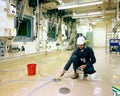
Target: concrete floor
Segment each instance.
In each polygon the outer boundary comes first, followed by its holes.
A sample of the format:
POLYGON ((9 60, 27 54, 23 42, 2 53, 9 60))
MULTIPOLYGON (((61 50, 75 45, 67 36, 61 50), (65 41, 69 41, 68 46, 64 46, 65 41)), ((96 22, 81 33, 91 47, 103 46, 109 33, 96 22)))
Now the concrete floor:
POLYGON ((112 53, 114 54, 112 54, 106 53, 104 48, 96 48, 94 49, 97 61, 94 65, 97 72, 96 73, 96 79, 94 80, 87 80, 86 77, 82 80, 78 79, 71 79, 71 75, 73 74, 72 66, 61 79, 61 81, 54 81, 54 78, 57 78, 60 74, 64 65, 67 61, 70 56, 72 51, 60 51, 44 54, 39 54, 26 56, 18 58, 15 58, 11 60, 1 60, 0 63, 0 96, 113 96, 112 87, 112 85, 120 85, 120 70, 119 72, 120 66, 119 62, 120 56, 119 54, 112 53), (27 64, 31 64, 33 63, 37 64, 36 71, 36 75, 32 76, 28 76, 27 68, 27 64), (62 91, 65 93, 61 93, 61 88, 65 88, 67 89, 62 91))

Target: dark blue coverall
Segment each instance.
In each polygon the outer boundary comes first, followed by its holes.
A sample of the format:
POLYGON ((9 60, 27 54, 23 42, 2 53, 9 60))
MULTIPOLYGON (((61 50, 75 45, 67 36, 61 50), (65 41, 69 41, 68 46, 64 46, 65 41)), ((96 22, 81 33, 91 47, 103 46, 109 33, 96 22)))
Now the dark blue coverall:
POLYGON ((96 61, 96 60, 93 49, 87 46, 83 49, 77 48, 75 49, 77 50, 74 50, 71 56, 68 61, 64 67, 64 71, 65 69, 67 71, 70 67, 73 62, 73 67, 75 74, 76 72, 76 68, 77 70, 79 66, 80 67, 82 64, 86 64, 86 68, 84 69, 84 73, 88 74, 92 74, 96 72, 93 65, 96 61))

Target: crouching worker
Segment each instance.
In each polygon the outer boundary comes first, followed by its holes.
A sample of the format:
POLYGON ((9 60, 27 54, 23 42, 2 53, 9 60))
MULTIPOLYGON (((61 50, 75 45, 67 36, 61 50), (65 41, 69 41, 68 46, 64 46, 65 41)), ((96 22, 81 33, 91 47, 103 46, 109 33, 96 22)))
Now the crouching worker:
POLYGON ((70 78, 75 79, 78 77, 78 73, 75 71, 79 68, 82 69, 84 72, 84 74, 92 74, 96 72, 93 65, 96 61, 96 60, 93 49, 89 47, 86 45, 86 41, 85 38, 81 37, 80 36, 77 40, 77 46, 78 46, 73 52, 71 56, 64 67, 64 68, 61 74, 59 75, 62 77, 66 71, 70 68, 71 64, 73 64, 74 73, 72 77, 70 78))

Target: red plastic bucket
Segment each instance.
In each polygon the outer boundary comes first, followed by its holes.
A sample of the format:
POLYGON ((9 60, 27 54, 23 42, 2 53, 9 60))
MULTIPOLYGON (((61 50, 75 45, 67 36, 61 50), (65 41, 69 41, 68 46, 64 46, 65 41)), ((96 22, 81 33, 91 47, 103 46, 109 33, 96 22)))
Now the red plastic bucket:
POLYGON ((29 64, 27 65, 28 75, 35 75, 36 73, 36 64, 29 64))

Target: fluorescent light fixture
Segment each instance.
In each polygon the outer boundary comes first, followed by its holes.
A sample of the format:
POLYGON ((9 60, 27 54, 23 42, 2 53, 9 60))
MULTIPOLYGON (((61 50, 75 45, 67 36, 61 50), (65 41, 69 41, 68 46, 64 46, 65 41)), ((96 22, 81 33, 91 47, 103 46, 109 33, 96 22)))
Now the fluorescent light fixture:
POLYGON ((102 13, 102 11, 97 11, 95 12, 91 12, 86 15, 101 15, 102 13))
POLYGON ((77 4, 73 4, 67 5, 63 4, 62 6, 58 6, 58 10, 67 9, 71 8, 75 8, 79 6, 77 4))
POLYGON ((89 6, 93 5, 102 4, 102 1, 94 1, 96 2, 92 2, 82 3, 77 2, 67 3, 65 5, 65 3, 61 5, 59 5, 57 6, 58 10, 67 9, 81 7, 89 6))
POLYGON ((62 0, 56 0, 61 4, 63 4, 62 0))
POLYGON ((97 12, 84 13, 80 14, 76 14, 74 13, 72 17, 73 18, 82 18, 89 17, 102 16, 102 11, 95 11, 97 12))
POLYGON ((95 15, 93 16, 93 15, 81 16, 74 16, 72 17, 73 19, 84 18, 92 17, 102 16, 102 14, 100 15, 95 15))

